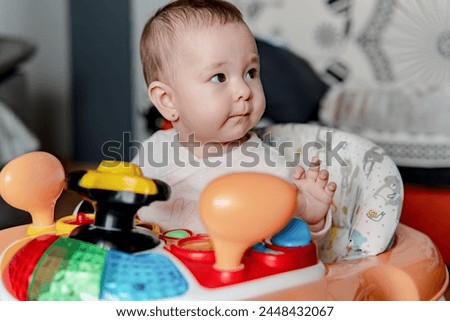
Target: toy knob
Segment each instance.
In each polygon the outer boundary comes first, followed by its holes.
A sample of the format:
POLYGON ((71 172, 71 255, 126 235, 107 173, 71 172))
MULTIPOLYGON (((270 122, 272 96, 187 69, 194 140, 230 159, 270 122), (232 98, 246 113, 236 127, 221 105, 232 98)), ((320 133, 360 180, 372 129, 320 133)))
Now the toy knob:
POLYGON ((236 173, 220 177, 211 182, 202 193, 200 200, 200 212, 205 226, 212 241, 216 257, 215 268, 221 270, 235 270, 240 268, 243 255, 246 250, 257 242, 263 240, 272 235, 286 225, 292 216, 295 209, 297 191, 294 185, 278 177, 267 174, 257 173, 236 173))
POLYGON ((29 212, 32 218, 32 226, 37 227, 44 227, 54 225, 54 210, 56 202, 64 188, 65 182, 65 174, 63 166, 56 157, 46 152, 37 151, 24 154, 14 159, 7 164, 0 173, 0 194, 5 201, 15 208, 29 212))
POLYGON ((149 231, 135 226, 134 218, 138 209, 158 200, 167 200, 170 195, 170 187, 165 183, 161 181, 144 177, 141 170, 137 165, 126 162, 105 160, 98 166, 97 170, 81 171, 69 173, 67 181, 67 188, 78 193, 91 202, 95 212, 95 220, 93 224, 79 226, 71 232, 70 237, 102 246, 106 248, 115 249, 130 253, 138 252, 151 249, 157 246, 160 242, 157 236, 149 231))

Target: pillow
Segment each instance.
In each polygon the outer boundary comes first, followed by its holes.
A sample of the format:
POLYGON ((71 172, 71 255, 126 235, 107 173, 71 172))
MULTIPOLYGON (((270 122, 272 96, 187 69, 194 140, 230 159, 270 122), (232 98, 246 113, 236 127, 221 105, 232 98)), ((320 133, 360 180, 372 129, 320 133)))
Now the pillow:
POLYGON ((307 61, 291 52, 287 49, 273 45, 257 37, 256 41, 261 61, 261 76, 263 87, 265 92, 267 105, 264 117, 269 119, 276 123, 285 123, 292 122, 303 123, 317 120, 318 115, 319 103, 322 98, 328 90, 328 85, 320 79, 307 61))
POLYGON ((34 46, 22 40, 3 37, 0 37, 0 79, 6 74, 17 67, 19 64, 27 59, 33 54, 35 50, 34 46))
POLYGON ((433 86, 418 84, 408 84, 390 83, 392 84, 350 85, 334 86, 325 96, 321 103, 319 118, 323 124, 361 135, 373 141, 382 147, 389 156, 393 158, 398 166, 417 168, 450 168, 450 127, 448 126, 450 117, 450 87, 447 83, 433 86))

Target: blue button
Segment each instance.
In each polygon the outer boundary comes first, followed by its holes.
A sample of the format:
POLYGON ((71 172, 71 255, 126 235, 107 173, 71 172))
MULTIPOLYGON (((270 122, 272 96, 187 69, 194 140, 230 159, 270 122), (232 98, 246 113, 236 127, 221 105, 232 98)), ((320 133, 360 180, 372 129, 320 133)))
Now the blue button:
POLYGON ((281 251, 274 250, 268 247, 267 246, 264 242, 260 242, 256 244, 252 247, 253 252, 254 251, 261 252, 267 254, 276 255, 280 255, 284 253, 281 251))
POLYGON ((305 246, 311 243, 311 235, 309 227, 307 223, 303 220, 299 218, 292 218, 290 222, 278 233, 274 236, 271 239, 272 244, 279 246, 288 247, 296 247, 305 246))
POLYGON ((252 248, 254 250, 259 252, 263 252, 265 253, 270 252, 270 248, 269 250, 263 242, 259 242, 255 244, 252 248))
POLYGON ((111 250, 108 254, 102 282, 100 297, 101 300, 122 300, 131 301, 154 300, 175 297, 184 294, 188 289, 188 283, 177 268, 169 258, 161 254, 155 253, 132 254, 111 250))

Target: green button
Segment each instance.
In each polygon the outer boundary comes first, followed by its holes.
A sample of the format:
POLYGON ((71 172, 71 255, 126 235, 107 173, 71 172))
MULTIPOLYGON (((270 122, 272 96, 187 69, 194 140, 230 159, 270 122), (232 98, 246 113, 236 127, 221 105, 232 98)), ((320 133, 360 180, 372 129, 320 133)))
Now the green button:
POLYGON ((191 236, 191 235, 188 231, 181 229, 177 230, 172 230, 165 233, 164 236, 174 238, 180 239, 185 238, 191 236))
POLYGON ((39 261, 35 269, 28 291, 28 296, 30 300, 61 300, 68 301, 92 299, 98 298, 100 291, 100 285, 107 252, 107 250, 103 249, 96 245, 73 239, 67 238, 60 238, 53 243, 46 251, 39 261))

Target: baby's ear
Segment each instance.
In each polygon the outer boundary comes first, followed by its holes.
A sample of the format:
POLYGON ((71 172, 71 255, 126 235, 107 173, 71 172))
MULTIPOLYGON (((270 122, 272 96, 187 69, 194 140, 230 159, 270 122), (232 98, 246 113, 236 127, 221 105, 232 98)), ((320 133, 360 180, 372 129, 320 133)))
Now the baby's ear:
POLYGON ((160 81, 154 81, 149 84, 148 90, 148 94, 150 99, 155 106, 164 118, 172 122, 177 120, 179 116, 178 112, 173 103, 172 95, 172 91, 171 87, 167 84, 160 81))

